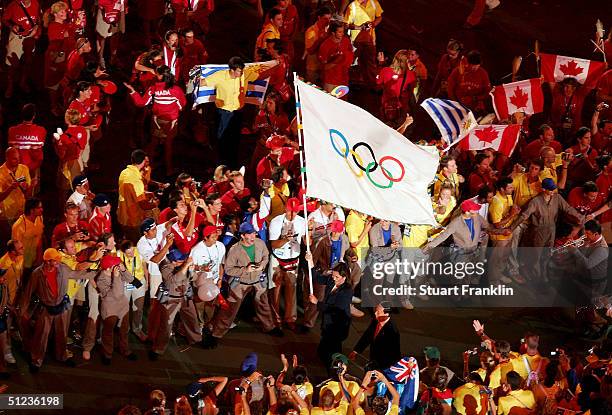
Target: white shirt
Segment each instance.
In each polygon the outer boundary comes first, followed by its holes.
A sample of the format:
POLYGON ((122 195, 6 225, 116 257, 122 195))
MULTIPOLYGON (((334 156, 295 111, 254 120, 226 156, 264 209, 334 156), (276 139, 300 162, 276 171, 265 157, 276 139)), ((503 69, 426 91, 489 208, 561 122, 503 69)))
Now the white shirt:
POLYGON ((479 215, 486 219, 487 217, 488 219, 489 203, 480 203, 478 200, 478 196, 476 196, 470 199, 476 203, 480 204, 481 207, 479 211, 478 210, 479 215))
POLYGON ((270 241, 282 239, 288 234, 293 233, 295 236, 279 248, 273 249, 273 252, 275 256, 281 259, 292 259, 298 257, 300 254, 300 243, 306 231, 306 220, 300 216, 296 216, 291 222, 287 219, 285 213, 272 219, 269 225, 269 237, 270 241))
MULTIPOLYGON (((308 216, 308 220, 313 219, 314 223, 314 227, 312 237, 315 242, 321 238, 329 233, 330 221, 330 217, 323 214, 320 208, 313 212, 308 216)), ((345 222, 345 216, 343 211, 340 207, 336 207, 335 210, 338 220, 345 222)))
POLYGON ((206 278, 213 278, 215 283, 217 283, 220 276, 220 265, 224 263, 224 260, 226 249, 222 242, 216 240, 215 244, 210 247, 206 245, 204 241, 200 241, 191 249, 190 257, 193 258, 193 264, 199 266, 211 263, 211 271, 207 273, 206 278))
POLYGON ((157 263, 151 261, 151 258, 161 251, 166 242, 166 231, 165 224, 161 224, 157 226, 155 239, 148 239, 143 235, 137 243, 137 248, 142 258, 148 266, 149 273, 153 275, 161 275, 161 272, 157 263))

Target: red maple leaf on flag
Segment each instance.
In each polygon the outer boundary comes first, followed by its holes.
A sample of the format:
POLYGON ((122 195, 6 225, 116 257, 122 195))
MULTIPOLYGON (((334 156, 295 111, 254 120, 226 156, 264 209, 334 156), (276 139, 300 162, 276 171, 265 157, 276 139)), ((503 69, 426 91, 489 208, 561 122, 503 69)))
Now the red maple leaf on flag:
POLYGON ((509 100, 516 108, 522 108, 527 107, 527 104, 529 99, 529 95, 525 93, 523 93, 523 89, 517 86, 509 100))
POLYGON ((473 132, 479 140, 480 141, 485 142, 490 144, 491 143, 498 137, 498 133, 493 127, 489 126, 489 127, 482 129, 477 129, 473 132))
POLYGON ((584 69, 577 64, 574 60, 572 60, 567 63, 559 66, 559 68, 562 73, 567 76, 576 76, 582 73, 584 69))

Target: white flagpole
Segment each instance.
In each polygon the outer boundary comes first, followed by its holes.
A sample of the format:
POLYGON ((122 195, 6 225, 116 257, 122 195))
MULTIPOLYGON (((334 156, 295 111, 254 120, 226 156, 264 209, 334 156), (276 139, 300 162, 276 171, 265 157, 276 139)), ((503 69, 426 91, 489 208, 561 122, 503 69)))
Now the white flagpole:
MULTIPOLYGON (((299 144, 300 166, 300 170, 303 193, 302 198, 304 218, 305 218, 307 227, 306 232, 306 246, 307 252, 310 252, 310 239, 308 227, 308 215, 306 203, 306 191, 305 193, 306 186, 305 175, 304 152, 304 146, 303 129, 301 115, 301 104, 299 98, 297 83, 298 75, 294 72, 293 74, 294 78, 294 89, 296 105, 296 115, 298 139, 299 144)), ((309 263, 307 261, 310 294, 314 294, 313 287, 312 270, 309 263)))

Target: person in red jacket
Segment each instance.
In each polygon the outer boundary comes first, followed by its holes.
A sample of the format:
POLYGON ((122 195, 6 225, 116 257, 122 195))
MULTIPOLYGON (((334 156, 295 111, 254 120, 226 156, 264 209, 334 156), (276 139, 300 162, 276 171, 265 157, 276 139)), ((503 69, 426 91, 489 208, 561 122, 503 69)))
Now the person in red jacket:
POLYGON ((244 175, 238 171, 232 171, 229 176, 230 180, 231 190, 222 195, 221 200, 223 206, 221 214, 222 217, 228 214, 234 214, 238 215, 241 211, 240 202, 242 199, 251 195, 251 191, 245 185, 244 175))
POLYGON ((576 134, 576 139, 577 143, 565 151, 570 152, 574 155, 568 169, 568 181, 572 186, 580 185, 586 182, 595 180, 596 176, 599 171, 599 168, 596 161, 598 156, 597 150, 591 146, 591 130, 587 127, 580 127, 576 134))
POLYGON ((174 27, 182 28, 189 27, 196 28, 206 35, 210 29, 209 16, 214 10, 214 0, 169 0, 174 11, 175 19, 174 27))
POLYGON ((169 67, 171 73, 177 81, 181 79, 181 64, 183 53, 179 43, 179 33, 175 30, 168 30, 164 37, 164 43, 162 47, 164 65, 169 67))
POLYGON ((432 96, 437 97, 444 98, 448 97, 447 89, 448 79, 453 70, 458 67, 464 58, 462 53, 463 47, 462 43, 454 39, 450 39, 447 45, 446 51, 447 53, 442 56, 438 64, 437 73, 432 88, 432 96))
POLYGON ((471 109, 475 112, 481 114, 486 110, 486 106, 490 99, 489 94, 491 90, 491 85, 487 71, 481 67, 481 56, 478 51, 474 50, 467 53, 467 66, 464 68, 460 65, 452 71, 448 79, 448 95, 450 99, 457 101, 471 109))
POLYGON ((295 156, 299 152, 295 148, 286 145, 287 139, 285 136, 275 135, 271 135, 266 142, 266 146, 269 151, 267 155, 260 159, 257 165, 256 170, 257 184, 259 186, 266 187, 262 185, 263 180, 271 180, 272 172, 277 166, 282 166, 288 169, 295 156))
POLYGON ((65 116, 65 121, 68 127, 65 132, 60 130, 54 134, 56 152, 60 160, 60 164, 58 172, 58 189, 69 190, 74 177, 82 174, 83 168, 82 153, 88 144, 89 136, 89 131, 84 126, 80 125, 81 114, 76 109, 67 109, 65 116))
POLYGON ((285 103, 291 99, 293 95, 293 89, 289 84, 288 77, 290 64, 288 55, 282 52, 282 43, 280 39, 267 39, 265 53, 260 53, 260 57, 261 61, 276 60, 279 64, 270 70, 269 85, 269 91, 277 93, 282 103, 285 103))
POLYGON ((53 229, 51 240, 51 247, 58 249, 61 242, 69 238, 70 238, 77 242, 84 242, 90 240, 89 233, 89 224, 87 221, 79 219, 80 207, 71 202, 67 202, 64 209, 65 222, 60 223, 53 229))
POLYGON ((47 30, 47 35, 49 43, 45 53, 44 82, 44 86, 48 89, 51 103, 51 111, 56 115, 61 114, 62 106, 59 85, 64 76, 68 55, 75 46, 76 38, 76 26, 68 20, 68 7, 66 3, 60 1, 55 3, 51 6, 50 13, 53 17, 53 21, 49 23, 47 30))
POLYGON ((573 188, 569 193, 567 200, 568 204, 581 214, 588 215, 592 213, 604 204, 605 201, 601 193, 598 188, 597 184, 591 181, 587 181, 583 186, 573 188))
POLYGON ((582 120, 582 114, 584 101, 586 96, 590 91, 580 85, 576 78, 566 78, 562 81, 555 84, 549 84, 552 89, 552 104, 550 110, 550 120, 553 127, 557 131, 560 142, 566 147, 571 145, 576 131, 583 125, 582 120))
POLYGON ((555 134, 553 129, 547 124, 542 124, 539 129, 539 138, 531 142, 523 148, 521 155, 523 160, 532 160, 540 157, 540 152, 542 148, 546 146, 554 148, 556 154, 560 153, 563 150, 561 144, 555 140, 555 134))
POLYGON ((144 95, 140 95, 131 85, 125 83, 125 85, 130 91, 130 96, 135 104, 141 108, 152 103, 151 135, 152 139, 147 154, 153 155, 159 144, 164 144, 165 167, 167 175, 171 175, 173 171, 173 141, 177 134, 178 129, 177 126, 179 116, 186 104, 186 99, 184 93, 181 88, 175 85, 175 79, 168 66, 164 65, 157 69, 158 78, 158 82, 154 85, 148 88, 144 95))
POLYGON ((91 217, 89 220, 89 235, 92 240, 96 241, 104 234, 112 232, 112 224, 110 215, 111 207, 110 201, 107 195, 99 192, 93 199, 94 209, 91 217))
MULTIPOLYGON (((381 113, 383 120, 391 125, 398 125, 404 120, 407 113, 411 112, 409 109, 410 101, 414 101, 412 91, 412 89, 416 82, 416 76, 414 71, 409 70, 408 63, 408 50, 401 50, 396 53, 390 66, 382 68, 377 77, 377 84, 381 86, 383 92, 381 100, 381 113)), ((384 62, 384 56, 379 54, 379 62, 384 62)))
POLYGON ((4 96, 8 98, 13 95, 15 81, 19 81, 21 88, 27 92, 30 88, 27 84, 27 79, 35 50, 35 45, 42 32, 41 21, 41 11, 40 6, 37 0, 13 0, 6 8, 2 16, 2 24, 10 29, 6 53, 5 63, 9 68, 8 81, 4 96))
POLYGON ((330 92, 336 87, 342 85, 348 85, 349 79, 349 69, 354 59, 353 48, 350 40, 345 34, 345 25, 341 22, 335 20, 330 23, 329 28, 330 36, 320 45, 318 56, 320 62, 323 66, 322 75, 323 86, 326 91, 330 92))
POLYGON ((478 153, 475 157, 475 170, 470 175, 468 179, 469 191, 470 197, 477 195, 480 189, 486 186, 488 189, 495 189, 496 177, 490 166, 491 158, 486 153, 478 153))
POLYGON ((101 67, 105 70, 105 50, 106 40, 110 38, 109 47, 109 54, 112 64, 116 64, 116 55, 118 47, 119 37, 114 35, 121 33, 125 33, 125 15, 127 11, 127 2, 124 0, 98 0, 98 9, 96 21, 97 47, 101 67))
POLYGON ((289 59, 289 64, 293 63, 294 55, 294 51, 293 38, 299 26, 299 15, 296 6, 292 4, 290 0, 277 0, 276 8, 280 10, 283 17, 283 24, 279 30, 282 49, 287 55, 289 59))
POLYGON ((61 95, 62 93, 64 105, 67 105, 73 93, 73 89, 79 79, 82 70, 85 69, 86 63, 86 58, 92 49, 91 44, 87 38, 82 37, 77 39, 75 48, 68 53, 67 58, 66 67, 63 78, 60 83, 61 95))
POLYGON ((43 159, 43 148, 47 132, 45 128, 34 123, 37 114, 36 105, 29 103, 22 108, 22 123, 9 128, 8 133, 8 145, 15 148, 19 151, 21 163, 28 167, 31 178, 40 178, 40 169, 43 159))
POLYGON ((189 72, 194 66, 206 64, 208 60, 208 54, 201 40, 195 38, 194 29, 188 28, 182 31, 180 43, 180 48, 183 52, 180 72, 182 76, 183 83, 187 84, 189 77, 189 72))

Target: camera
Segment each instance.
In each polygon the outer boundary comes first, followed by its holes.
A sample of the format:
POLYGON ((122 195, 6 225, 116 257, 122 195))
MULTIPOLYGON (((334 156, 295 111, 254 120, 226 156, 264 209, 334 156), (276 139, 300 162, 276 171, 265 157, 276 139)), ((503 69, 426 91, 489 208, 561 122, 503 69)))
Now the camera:
POLYGON ((372 373, 371 376, 371 381, 377 380, 377 375, 374 373, 372 373))
POLYGON ((608 109, 610 108, 609 104, 605 103, 607 102, 602 102, 601 105, 603 109, 608 109))
POLYGON ((239 393, 244 393, 245 391, 244 387, 238 386, 234 388, 235 391, 239 393))
POLYGON ((26 177, 25 176, 21 176, 19 177, 14 179, 16 183, 22 183, 26 181, 26 177))
POLYGON ((344 369, 342 361, 338 360, 337 360, 332 363, 332 369, 334 369, 338 375, 342 373, 344 369))
POLYGON ((272 384, 270 378, 266 377, 268 378, 265 378, 264 382, 264 386, 271 386, 272 384))

